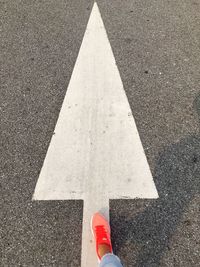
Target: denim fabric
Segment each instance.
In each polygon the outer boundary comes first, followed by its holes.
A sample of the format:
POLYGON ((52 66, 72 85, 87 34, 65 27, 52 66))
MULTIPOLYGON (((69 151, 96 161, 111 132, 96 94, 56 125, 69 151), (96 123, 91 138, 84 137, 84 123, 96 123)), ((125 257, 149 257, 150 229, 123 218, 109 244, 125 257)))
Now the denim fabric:
POLYGON ((100 263, 100 267, 123 267, 118 257, 113 254, 107 254, 103 256, 100 263))

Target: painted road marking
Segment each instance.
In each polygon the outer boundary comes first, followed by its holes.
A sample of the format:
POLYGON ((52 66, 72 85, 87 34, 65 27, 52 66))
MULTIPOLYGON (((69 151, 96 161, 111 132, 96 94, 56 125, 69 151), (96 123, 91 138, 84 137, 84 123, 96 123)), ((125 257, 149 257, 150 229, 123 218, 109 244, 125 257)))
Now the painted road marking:
POLYGON ((95 3, 93 7, 81 47, 55 129, 55 133, 52 138, 35 190, 33 200, 59 200, 84 199, 82 246, 82 267, 92 267, 97 266, 96 257, 90 231, 90 219, 93 213, 102 209, 108 218, 109 211, 109 199, 157 198, 158 196, 134 120, 122 83, 119 73, 97 4, 95 3))

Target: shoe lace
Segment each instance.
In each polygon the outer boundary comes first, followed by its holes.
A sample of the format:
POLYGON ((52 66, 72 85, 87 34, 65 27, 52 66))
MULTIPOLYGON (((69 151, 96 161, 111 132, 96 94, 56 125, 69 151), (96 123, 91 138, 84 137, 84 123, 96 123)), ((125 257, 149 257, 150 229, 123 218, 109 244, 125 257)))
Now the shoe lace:
POLYGON ((108 241, 108 238, 107 231, 106 231, 104 226, 103 225, 99 225, 97 226, 96 227, 96 231, 97 239, 103 241, 108 241))

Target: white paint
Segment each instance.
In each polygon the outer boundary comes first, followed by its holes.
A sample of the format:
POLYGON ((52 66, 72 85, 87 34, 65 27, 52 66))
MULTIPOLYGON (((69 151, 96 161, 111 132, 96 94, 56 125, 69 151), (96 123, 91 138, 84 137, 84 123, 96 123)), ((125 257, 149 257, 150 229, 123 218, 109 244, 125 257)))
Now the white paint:
POLYGON ((97 266, 94 244, 89 241, 93 239, 90 232, 90 219, 93 213, 103 209, 108 217, 109 211, 109 199, 144 198, 157 198, 158 196, 132 114, 106 33, 98 8, 95 2, 89 21, 69 85, 55 129, 35 190, 33 200, 59 200, 84 199, 83 231, 82 238, 82 267, 92 267, 97 266))

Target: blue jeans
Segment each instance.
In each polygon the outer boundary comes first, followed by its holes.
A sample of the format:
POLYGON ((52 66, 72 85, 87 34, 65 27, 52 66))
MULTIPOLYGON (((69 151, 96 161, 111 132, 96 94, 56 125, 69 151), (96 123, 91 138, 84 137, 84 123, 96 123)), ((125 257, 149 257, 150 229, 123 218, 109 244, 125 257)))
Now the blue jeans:
POLYGON ((103 256, 100 263, 100 267, 123 267, 118 257, 113 254, 107 254, 103 256))

